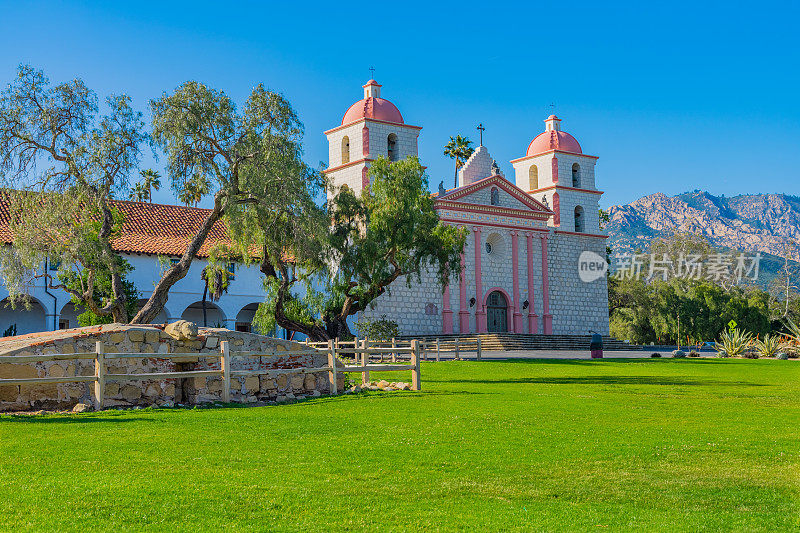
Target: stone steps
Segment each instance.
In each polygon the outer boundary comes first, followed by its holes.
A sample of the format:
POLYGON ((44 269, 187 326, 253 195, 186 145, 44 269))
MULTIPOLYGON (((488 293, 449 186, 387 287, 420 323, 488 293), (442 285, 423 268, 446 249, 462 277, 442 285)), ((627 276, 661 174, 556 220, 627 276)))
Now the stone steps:
MULTIPOLYGON (((466 350, 474 349, 476 339, 481 338, 482 350, 493 351, 516 350, 588 350, 592 335, 554 335, 499 333, 492 334, 448 335, 432 335, 417 337, 402 337, 406 339, 416 338, 429 342, 435 342, 438 338, 441 349, 450 351, 454 349, 456 338, 466 350)), ((641 350, 641 346, 629 344, 609 336, 603 336, 603 350, 641 350)))

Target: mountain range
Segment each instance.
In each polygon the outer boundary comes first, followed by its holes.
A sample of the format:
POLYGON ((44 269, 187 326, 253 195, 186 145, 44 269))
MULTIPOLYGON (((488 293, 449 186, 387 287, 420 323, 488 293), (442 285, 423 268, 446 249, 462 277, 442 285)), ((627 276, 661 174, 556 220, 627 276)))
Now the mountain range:
POLYGON ((614 254, 638 251, 646 252, 651 241, 655 238, 669 236, 677 232, 689 232, 705 236, 714 247, 723 250, 738 250, 744 252, 762 252, 765 274, 776 272, 787 253, 795 262, 800 260, 800 197, 782 194, 748 194, 729 197, 714 195, 706 191, 696 190, 673 196, 657 193, 640 198, 630 204, 613 206, 608 210, 609 220, 605 227, 609 235, 609 243, 614 254))

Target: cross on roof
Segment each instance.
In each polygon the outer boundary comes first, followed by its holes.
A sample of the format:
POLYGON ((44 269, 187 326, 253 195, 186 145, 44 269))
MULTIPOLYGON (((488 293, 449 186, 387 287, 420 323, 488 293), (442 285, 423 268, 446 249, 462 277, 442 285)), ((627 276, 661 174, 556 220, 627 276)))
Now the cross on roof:
POLYGON ((370 79, 374 79, 374 73, 375 69, 374 67, 370 67, 369 69, 371 73, 370 79))
POLYGON ((480 134, 480 146, 484 145, 483 144, 482 141, 482 137, 484 130, 485 132, 485 126, 484 128, 481 122, 478 127, 475 129, 479 130, 480 134))

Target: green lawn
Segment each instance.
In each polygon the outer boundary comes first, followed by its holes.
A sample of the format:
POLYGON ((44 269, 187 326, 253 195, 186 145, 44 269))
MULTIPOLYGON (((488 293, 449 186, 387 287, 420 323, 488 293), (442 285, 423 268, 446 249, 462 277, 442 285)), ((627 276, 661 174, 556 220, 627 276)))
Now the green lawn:
POLYGON ((0 530, 275 530, 298 531, 371 529, 486 530, 791 530, 800 528, 800 364, 792 361, 710 360, 650 360, 463 362, 423 363, 423 392, 368 393, 271 407, 133 411, 63 416, 23 417, 0 416, 0 530))

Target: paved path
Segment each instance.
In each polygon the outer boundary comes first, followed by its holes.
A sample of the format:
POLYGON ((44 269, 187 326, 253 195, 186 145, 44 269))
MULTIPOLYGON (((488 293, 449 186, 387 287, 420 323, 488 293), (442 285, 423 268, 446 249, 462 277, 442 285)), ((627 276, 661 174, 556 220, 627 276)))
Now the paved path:
MULTIPOLYGON (((481 358, 489 360, 541 358, 546 359, 591 359, 589 350, 518 350, 496 351, 484 350, 481 358)), ((663 358, 671 358, 671 351, 645 350, 604 350, 604 358, 650 358, 650 354, 654 352, 661 353, 663 358)), ((461 352, 461 359, 473 360, 477 357, 474 351, 461 352)), ((441 351, 441 359, 454 359, 454 352, 441 351)), ((702 351, 700 357, 713 357, 716 353, 702 351)), ((428 353, 429 359, 435 359, 435 351, 428 353)))

